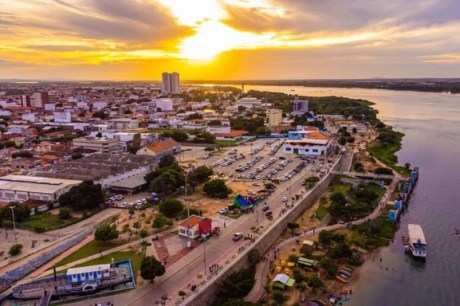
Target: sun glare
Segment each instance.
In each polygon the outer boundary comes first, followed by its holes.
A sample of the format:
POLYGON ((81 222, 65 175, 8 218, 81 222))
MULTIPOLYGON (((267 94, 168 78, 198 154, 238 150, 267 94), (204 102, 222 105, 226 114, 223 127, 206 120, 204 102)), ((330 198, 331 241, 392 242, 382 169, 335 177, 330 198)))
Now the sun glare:
POLYGON ((258 35, 246 32, 241 32, 230 27, 218 21, 207 21, 197 27, 197 33, 193 36, 184 39, 179 47, 180 55, 184 58, 193 60, 206 61, 212 60, 217 55, 222 52, 233 49, 251 48, 255 46, 260 39, 260 35, 258 35))

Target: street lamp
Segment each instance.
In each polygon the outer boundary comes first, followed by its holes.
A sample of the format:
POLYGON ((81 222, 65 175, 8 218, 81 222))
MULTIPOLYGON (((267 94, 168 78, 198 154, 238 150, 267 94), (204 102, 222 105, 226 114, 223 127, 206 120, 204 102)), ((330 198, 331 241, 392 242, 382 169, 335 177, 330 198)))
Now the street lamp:
POLYGON ((16 232, 15 223, 14 208, 13 206, 10 206, 10 208, 12 212, 13 228, 14 235, 15 239, 15 244, 17 244, 17 239, 16 232))

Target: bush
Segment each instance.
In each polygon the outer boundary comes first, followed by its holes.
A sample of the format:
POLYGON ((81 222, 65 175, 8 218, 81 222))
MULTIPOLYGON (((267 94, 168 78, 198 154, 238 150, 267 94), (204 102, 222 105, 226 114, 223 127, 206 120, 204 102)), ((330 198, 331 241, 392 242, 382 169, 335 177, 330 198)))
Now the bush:
POLYGON ((160 214, 157 214, 152 223, 152 227, 155 228, 160 228, 166 225, 170 224, 170 222, 164 215, 160 214))
POLYGON ((20 253, 21 253, 23 246, 22 244, 13 244, 15 245, 11 246, 8 253, 12 256, 16 256, 17 255, 20 253))
POLYGON ((63 220, 71 218, 71 211, 70 209, 66 207, 62 207, 61 209, 60 207, 59 214, 59 218, 63 220))
POLYGON ((148 231, 145 229, 141 229, 143 230, 140 230, 139 234, 141 238, 144 238, 148 236, 148 231))

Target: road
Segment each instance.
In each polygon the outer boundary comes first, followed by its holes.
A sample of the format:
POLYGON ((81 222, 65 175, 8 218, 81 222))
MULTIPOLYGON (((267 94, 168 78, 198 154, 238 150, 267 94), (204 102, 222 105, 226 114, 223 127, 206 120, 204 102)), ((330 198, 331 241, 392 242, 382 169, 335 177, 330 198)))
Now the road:
MULTIPOLYGON (((164 275, 156 279, 153 284, 146 283, 139 284, 138 288, 118 295, 113 300, 118 305, 150 305, 159 300, 163 294, 167 294, 169 298, 167 305, 175 305, 180 299, 178 292, 182 290, 190 294, 190 285, 200 285, 204 280, 205 274, 208 280, 213 277, 209 275, 208 267, 213 264, 219 264, 221 268, 225 265, 230 264, 232 259, 236 257, 239 252, 250 244, 249 240, 232 241, 232 237, 235 232, 251 233, 251 227, 258 225, 266 231, 270 222, 263 214, 259 207, 254 213, 245 214, 224 229, 220 237, 211 239, 196 248, 180 260, 169 267, 164 275)), ((299 192, 305 195, 306 191, 302 185, 305 178, 313 174, 313 170, 320 165, 317 161, 316 165, 311 163, 299 173, 286 182, 282 182, 267 200, 275 219, 279 217, 281 210, 286 207, 281 198, 289 194, 289 187, 293 190, 292 195, 299 192)), ((72 305, 91 305, 100 300, 96 298, 74 303, 72 305)), ((280 172, 284 173, 295 167, 301 161, 296 159, 280 172)), ((270 148, 266 148, 267 152, 262 151, 258 154, 266 157, 257 164, 261 164, 273 156, 267 154, 270 148)), ((238 166, 224 168, 228 171, 238 166)), ((330 167, 327 163, 321 166, 330 167)), ((247 158, 241 162, 247 162, 247 158)))

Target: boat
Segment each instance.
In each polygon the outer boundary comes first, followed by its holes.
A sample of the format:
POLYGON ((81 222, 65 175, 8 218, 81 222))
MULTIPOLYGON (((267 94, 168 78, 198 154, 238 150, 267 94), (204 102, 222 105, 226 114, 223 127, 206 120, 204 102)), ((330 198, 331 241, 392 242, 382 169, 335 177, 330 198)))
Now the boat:
POLYGON ((123 266, 118 266, 116 262, 115 264, 106 264, 94 265, 68 269, 67 273, 61 274, 56 274, 55 270, 53 276, 47 277, 16 284, 12 288, 12 294, 15 299, 42 299, 45 297, 57 297, 61 296, 85 294, 98 291, 107 288, 132 281, 132 276, 129 267, 123 266))
POLYGON ((341 282, 344 283, 348 283, 348 280, 338 275, 336 275, 336 279, 341 282))
POLYGON ((415 259, 416 258, 423 259, 423 261, 426 257, 426 252, 427 254, 426 248, 427 246, 424 234, 421 226, 417 224, 408 224, 409 243, 408 246, 409 250, 415 259))

